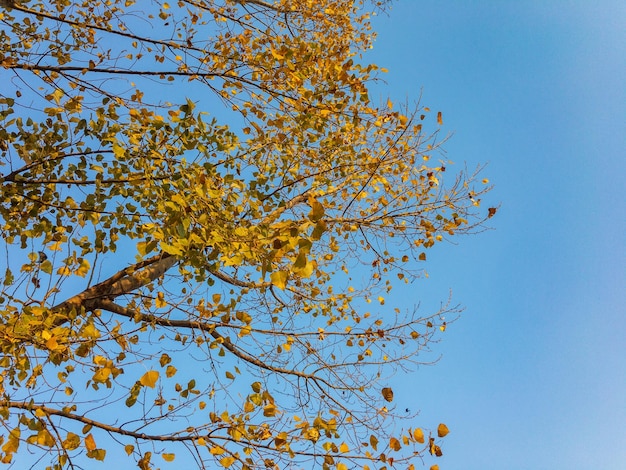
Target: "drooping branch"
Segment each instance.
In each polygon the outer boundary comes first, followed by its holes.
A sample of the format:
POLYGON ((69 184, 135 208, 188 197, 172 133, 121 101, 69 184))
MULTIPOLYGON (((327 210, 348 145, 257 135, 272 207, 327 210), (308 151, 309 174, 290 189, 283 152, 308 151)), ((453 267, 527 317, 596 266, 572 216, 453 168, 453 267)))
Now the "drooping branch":
POLYGON ((231 342, 229 338, 223 336, 215 330, 215 325, 191 320, 175 320, 166 318, 162 318, 154 315, 142 313, 116 304, 112 301, 105 298, 99 298, 94 301, 94 307, 132 319, 168 327, 190 329, 196 329, 208 333, 226 349, 240 359, 248 363, 257 367, 271 372, 296 376, 305 379, 317 382, 321 382, 330 387, 331 385, 321 378, 316 376, 295 370, 272 366, 262 361, 255 357, 240 350, 231 342))
MULTIPOLYGON (((69 19, 63 15, 53 15, 43 11, 35 11, 22 6, 13 4, 13 8, 18 11, 28 14, 49 19, 58 22, 67 24, 74 27, 97 30, 107 34, 115 35, 136 41, 158 45, 170 48, 178 49, 184 46, 185 50, 190 50, 206 54, 206 51, 188 44, 177 43, 173 41, 165 41, 143 36, 139 36, 119 29, 108 29, 93 23, 81 22, 69 19)), ((13 3, 13 0, 4 0, 9 2, 13 3)))
POLYGON ((187 434, 179 436, 172 434, 153 435, 127 430, 120 427, 107 424, 89 418, 85 416, 31 402, 0 401, 0 406, 25 410, 35 412, 39 411, 44 413, 49 416, 57 416, 69 419, 113 433, 143 440, 177 442, 197 440, 200 436, 187 434))

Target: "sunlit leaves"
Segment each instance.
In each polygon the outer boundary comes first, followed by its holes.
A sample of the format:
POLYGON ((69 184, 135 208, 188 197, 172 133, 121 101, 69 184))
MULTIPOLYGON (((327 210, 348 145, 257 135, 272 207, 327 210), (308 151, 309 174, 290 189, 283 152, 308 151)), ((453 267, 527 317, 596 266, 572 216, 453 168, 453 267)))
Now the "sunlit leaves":
POLYGON ((287 281, 289 274, 287 271, 277 271, 272 273, 271 273, 270 277, 272 284, 280 289, 285 289, 287 281))
POLYGON ((38 432, 38 433, 36 437, 36 443, 41 446, 48 447, 52 447, 54 446, 56 442, 55 440, 47 429, 43 429, 38 432))
POLYGON ((167 306, 167 301, 165 300, 165 296, 163 292, 158 292, 157 295, 155 302, 155 306, 158 308, 162 308, 166 306, 167 306))
POLYGON ((431 437, 429 440, 429 451, 431 455, 435 455, 437 457, 441 457, 443 454, 441 449, 439 445, 435 444, 435 439, 431 437))
POLYGON ((387 402, 392 402, 394 397, 394 394, 392 389, 388 387, 384 387, 382 390, 382 394, 384 398, 387 402))
POLYGON ((377 437, 374 435, 370 435, 369 442, 372 449, 376 451, 377 450, 378 442, 379 442, 377 437))
POLYGON ((167 462, 173 462, 175 459, 175 454, 173 453, 164 453, 160 456, 167 462))
POLYGON ((62 444, 64 449, 69 451, 77 449, 80 445, 81 443, 80 436, 71 432, 68 432, 66 439, 64 440, 62 444))
POLYGON ((88 260, 84 258, 80 260, 80 263, 78 267, 75 272, 76 274, 77 275, 81 277, 85 277, 90 271, 91 266, 88 260))
POLYGON ((95 440, 92 434, 90 432, 84 439, 84 445, 87 451, 87 457, 97 460, 102 461, 106 458, 106 450, 97 448, 95 440))
POLYGON ((391 437, 390 439, 389 446, 392 450, 397 451, 399 451, 401 448, 402 447, 398 439, 394 437, 391 437))
POLYGON ((324 215, 325 211, 323 205, 317 200, 312 198, 310 201, 311 210, 308 216, 311 221, 316 222, 320 220, 324 215))
POLYGON ((268 403, 263 409, 263 416, 268 417, 275 417, 278 411, 276 407, 273 403, 268 403))
POLYGON ((449 430, 447 426, 443 423, 440 423, 438 426, 437 431, 438 437, 442 438, 446 436, 449 432, 449 430))
POLYGON ((159 378, 159 372, 157 371, 152 370, 147 372, 141 377, 139 381, 142 385, 147 387, 154 388, 159 378))
POLYGON ((88 451, 92 451, 96 449, 97 446, 92 434, 90 432, 84 439, 84 443, 85 447, 88 451))

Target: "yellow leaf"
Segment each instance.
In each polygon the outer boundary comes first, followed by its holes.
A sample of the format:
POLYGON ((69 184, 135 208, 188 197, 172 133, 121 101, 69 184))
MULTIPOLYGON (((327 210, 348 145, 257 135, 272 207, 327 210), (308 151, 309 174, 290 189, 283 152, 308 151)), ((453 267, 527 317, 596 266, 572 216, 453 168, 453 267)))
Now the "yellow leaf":
POLYGON ((345 453, 349 452, 349 447, 345 442, 340 445, 339 449, 341 453, 345 453))
POLYGON ((313 262, 307 260, 306 254, 301 251, 298 256, 295 262, 293 267, 293 271, 302 278, 306 278, 310 277, 313 272, 314 266, 313 262))
POLYGON ((89 262, 86 259, 82 259, 79 266, 76 271, 75 274, 81 277, 85 277, 89 272, 91 267, 89 262))
POLYGON ((152 370, 147 372, 141 377, 139 381, 141 385, 146 386, 152 388, 154 388, 158 380, 159 376, 159 372, 157 371, 152 370))
POLYGON ((162 308, 168 305, 164 298, 164 293, 162 292, 158 292, 155 304, 157 308, 162 308))
POLYGON ((67 437, 62 443, 63 449, 68 450, 74 450, 80 446, 80 438, 78 435, 71 432, 68 432, 67 437))
POLYGON ((435 444, 435 439, 431 437, 430 439, 429 437, 429 451, 431 455, 434 455, 440 458, 443 454, 440 447, 439 446, 435 444))
POLYGON ((235 461, 235 459, 236 458, 228 456, 230 457, 225 457, 220 460, 220 464, 225 468, 227 468, 231 466, 235 461))
POLYGON ((105 459, 106 455, 106 450, 102 449, 95 449, 87 452, 87 456, 88 458, 92 458, 97 460, 102 461, 105 459))
POLYGON ((288 277, 288 272, 286 271, 276 271, 278 272, 273 272, 270 276, 271 283, 275 286, 282 290, 284 290, 286 286, 286 284, 288 277))
POLYGON ((55 444, 55 440, 47 429, 43 429, 38 432, 37 437, 37 444, 41 446, 48 447, 53 447, 55 444))
POLYGON ((395 451, 399 451, 401 449, 401 445, 398 439, 394 437, 391 437, 390 439, 390 443, 389 445, 391 449, 395 451))
POLYGON ((71 269, 67 266, 62 266, 57 270, 57 274, 61 276, 67 276, 71 275, 71 269))
POLYGON ((439 466, 435 464, 436 465, 432 465, 430 468, 430 470, 439 470, 439 466))
POLYGON ((307 429, 305 434, 306 438, 310 440, 315 443, 319 440, 320 434, 318 429, 313 427, 307 429))
POLYGON ((94 374, 92 378, 95 382, 101 383, 106 382, 112 372, 111 368, 107 367, 103 367, 105 368, 98 369, 94 374))
POLYGON ((275 416, 277 411, 275 405, 271 404, 269 404, 264 407, 263 415, 267 417, 273 417, 275 416))
POLYGON ((2 446, 2 451, 9 455, 17 451, 19 447, 20 442, 19 439, 11 438, 9 438, 6 443, 2 446))
POLYGON ((90 432, 84 439, 85 448, 89 451, 94 451, 97 447, 97 446, 94 439, 92 434, 90 432))
POLYGON ((166 377, 169 378, 170 378, 176 374, 177 370, 174 366, 170 365, 168 365, 166 369, 166 377))
POLYGON ((58 344, 55 337, 52 337, 46 341, 46 346, 49 350, 54 351, 58 350, 59 349, 64 349, 63 347, 58 344))
POLYGON ((134 446, 130 444, 129 444, 124 447, 125 452, 130 456, 133 452, 134 450, 134 446))
POLYGON ((346 464, 340 462, 340 463, 337 464, 336 469, 339 470, 346 470, 349 468, 346 465, 346 464))
POLYGON ((438 436, 440 438, 444 437, 449 433, 449 429, 448 428, 445 424, 441 423, 441 425, 440 423, 437 430, 438 436))
POLYGON ((320 220, 324 215, 324 207, 320 202, 313 198, 308 201, 311 206, 311 211, 308 216, 311 221, 316 222, 320 220))
POLYGON ((270 50, 272 55, 275 59, 280 61, 280 60, 284 59, 284 56, 279 53, 276 49, 272 48, 270 50))
POLYGON ((170 462, 174 461, 175 457, 175 454, 173 453, 164 453, 162 454, 161 454, 163 459, 168 462, 170 462))
POLYGON ((413 435, 414 439, 419 443, 423 444, 425 441, 424 434, 421 428, 418 428, 414 430, 413 435))

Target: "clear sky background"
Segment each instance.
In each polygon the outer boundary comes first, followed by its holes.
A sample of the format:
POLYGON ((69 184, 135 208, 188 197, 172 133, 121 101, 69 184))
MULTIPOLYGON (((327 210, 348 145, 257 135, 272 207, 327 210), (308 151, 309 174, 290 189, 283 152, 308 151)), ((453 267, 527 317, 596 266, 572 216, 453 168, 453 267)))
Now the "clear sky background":
POLYGON ((488 162, 484 174, 497 186, 488 197, 489 205, 502 205, 490 224, 495 230, 459 240, 458 246, 448 245, 429 254, 427 265, 429 277, 415 283, 407 307, 421 300, 426 305, 446 298, 451 287, 454 299, 467 306, 464 315, 446 331, 444 341, 435 348, 443 356, 435 367, 422 367, 414 374, 396 378, 397 405, 421 411, 420 424, 432 427, 443 420, 451 430, 443 445, 442 469, 626 469, 626 154, 626 1, 489 1, 403 0, 395 2, 391 12, 373 21, 379 37, 369 60, 389 69, 386 86, 379 91, 401 102, 421 95, 423 104, 443 113, 445 129, 455 134, 445 147, 458 169, 488 162))

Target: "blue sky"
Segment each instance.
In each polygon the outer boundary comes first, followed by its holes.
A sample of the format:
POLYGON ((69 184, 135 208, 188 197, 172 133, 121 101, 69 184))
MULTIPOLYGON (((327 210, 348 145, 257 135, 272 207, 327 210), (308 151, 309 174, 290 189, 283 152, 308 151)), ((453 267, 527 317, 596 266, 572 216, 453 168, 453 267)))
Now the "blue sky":
POLYGON ((422 92, 422 104, 443 112, 445 130, 455 134, 445 147, 458 169, 489 163, 483 174, 497 186, 487 199, 490 205, 502 204, 492 223, 493 230, 438 249, 428 256, 428 277, 412 285, 412 303, 423 301, 424 308, 447 297, 449 288, 467 310, 446 332, 444 341, 434 348, 443 355, 438 364, 396 379, 397 404, 421 411, 419 424, 432 427, 444 420, 452 431, 445 441, 439 467, 450 469, 626 469, 626 193, 623 180, 626 169, 626 4, 622 1, 402 1, 394 2, 390 15, 380 15, 373 23, 380 36, 368 59, 390 70, 380 96, 388 94, 396 101, 412 100, 422 92))

